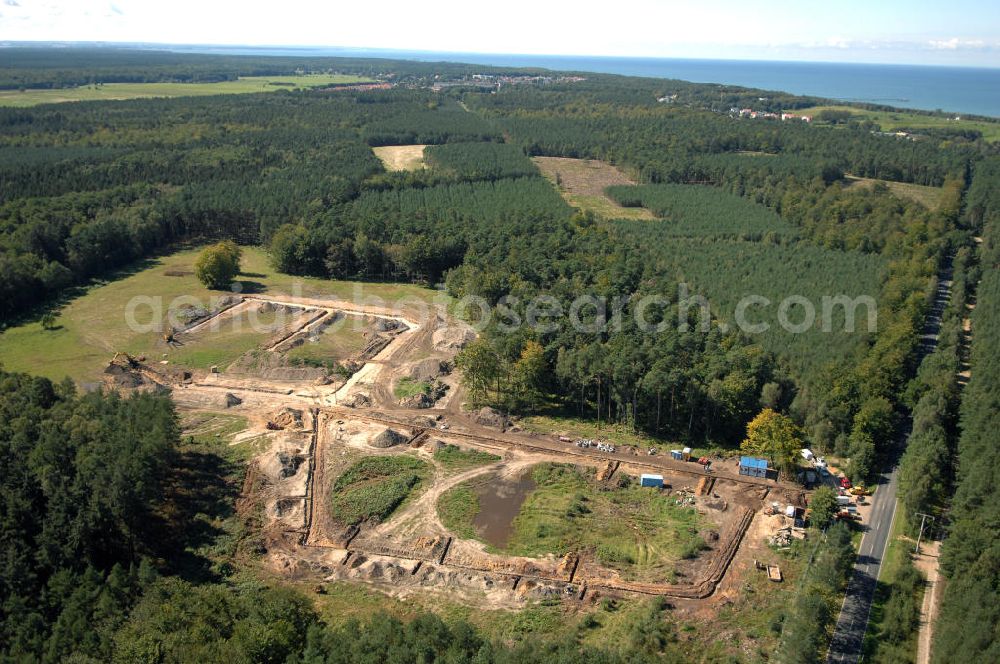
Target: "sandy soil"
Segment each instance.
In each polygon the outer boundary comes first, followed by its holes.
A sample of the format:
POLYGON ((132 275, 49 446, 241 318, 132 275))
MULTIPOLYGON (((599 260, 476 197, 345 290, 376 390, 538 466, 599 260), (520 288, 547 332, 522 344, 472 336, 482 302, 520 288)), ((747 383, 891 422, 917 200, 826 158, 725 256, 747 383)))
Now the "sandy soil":
POLYGON ((385 146, 373 148, 373 152, 381 160, 387 171, 411 171, 425 168, 423 153, 427 145, 406 145, 402 146, 385 146))
POLYGON ((652 220, 656 218, 650 211, 643 208, 626 208, 621 206, 606 195, 605 191, 609 186, 628 185, 636 185, 635 181, 611 165, 601 161, 555 157, 534 157, 533 161, 539 168, 543 175, 553 183, 570 205, 591 211, 606 218, 619 218, 652 220))
POLYGON ((937 616, 941 594, 941 586, 943 582, 938 570, 940 549, 940 541, 926 541, 921 544, 921 551, 919 555, 914 556, 914 565, 926 578, 923 600, 920 611, 918 637, 917 664, 927 664, 930 660, 933 629, 937 616))

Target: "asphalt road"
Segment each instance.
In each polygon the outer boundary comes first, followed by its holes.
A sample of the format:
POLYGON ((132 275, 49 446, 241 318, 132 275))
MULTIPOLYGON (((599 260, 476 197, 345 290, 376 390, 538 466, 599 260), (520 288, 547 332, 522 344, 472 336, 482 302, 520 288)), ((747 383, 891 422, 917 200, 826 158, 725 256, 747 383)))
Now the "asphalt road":
POLYGON ((872 497, 870 514, 866 530, 863 535, 858 555, 846 593, 843 605, 829 650, 827 661, 833 663, 858 662, 861 655, 864 636, 866 632, 873 598, 892 526, 896 507, 897 471, 894 467, 891 472, 880 477, 878 489, 872 497))
MULTIPOLYGON (((891 531, 897 503, 897 459, 892 462, 892 470, 880 476, 877 490, 872 498, 872 508, 862 541, 828 653, 827 663, 859 663, 872 604, 885 552, 891 531)), ((940 331, 942 315, 950 298, 952 283, 951 262, 950 258, 941 274, 934 300, 927 314, 920 341, 918 355, 921 360, 936 348, 940 331)), ((904 429, 908 438, 909 428, 908 422, 904 429)))

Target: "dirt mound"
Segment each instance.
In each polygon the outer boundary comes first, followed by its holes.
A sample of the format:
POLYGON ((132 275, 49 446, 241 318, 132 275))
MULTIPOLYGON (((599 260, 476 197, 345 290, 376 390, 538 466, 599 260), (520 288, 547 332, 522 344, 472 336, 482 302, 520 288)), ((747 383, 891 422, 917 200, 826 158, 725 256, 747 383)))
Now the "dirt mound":
POLYGON ((182 304, 172 311, 174 318, 185 328, 191 327, 219 313, 223 310, 238 304, 243 301, 242 297, 233 295, 221 298, 211 309, 188 303, 182 304))
POLYGON ((484 407, 474 414, 474 420, 479 424, 484 426, 496 428, 504 430, 511 425, 511 421, 508 417, 489 407, 484 407))
POLYGON ((258 304, 257 309, 258 313, 270 313, 274 312, 289 313, 298 313, 304 310, 302 307, 292 305, 288 305, 269 301, 263 301, 258 304))
POLYGON ((364 393, 358 392, 344 400, 341 405, 353 408, 366 408, 372 406, 372 400, 370 396, 364 393))
POLYGON ((112 387, 128 389, 135 388, 143 385, 144 381, 142 376, 139 372, 112 362, 104 371, 106 384, 112 387))
POLYGON ((417 381, 431 381, 442 375, 447 375, 451 370, 451 363, 436 359, 430 358, 412 364, 408 367, 406 376, 412 380, 417 381))
POLYGON ((368 441, 368 444, 373 447, 380 448, 389 448, 407 441, 408 437, 392 429, 387 429, 368 441))
POLYGON ((436 350, 456 350, 461 349, 476 338, 476 334, 471 328, 454 325, 448 325, 434 331, 431 339, 436 350))
POLYGON ((378 332, 392 332, 398 330, 402 327, 402 324, 398 321, 390 319, 378 318, 374 324, 374 329, 378 332))
POLYGON ((303 411, 288 407, 284 407, 272 418, 272 422, 282 428, 294 428, 299 429, 303 428, 303 411))
POLYGON ((444 397, 450 387, 436 378, 431 381, 427 381, 426 389, 416 394, 400 399, 398 403, 401 407, 418 409, 429 408, 433 407, 436 402, 444 397))
POLYGON ((326 368, 303 366, 290 366, 287 357, 282 353, 261 352, 257 349, 246 353, 225 369, 228 374, 244 375, 267 380, 309 382, 328 376, 326 368))
POLYGON ((242 399, 231 393, 226 393, 224 397, 224 403, 226 408, 234 407, 242 404, 242 399))
POLYGON ((280 466, 279 474, 281 478, 286 478, 294 476, 304 461, 304 457, 286 452, 277 452, 277 459, 280 466))
POLYGON ((422 392, 400 400, 399 405, 406 408, 421 409, 431 408, 435 402, 430 395, 422 392))

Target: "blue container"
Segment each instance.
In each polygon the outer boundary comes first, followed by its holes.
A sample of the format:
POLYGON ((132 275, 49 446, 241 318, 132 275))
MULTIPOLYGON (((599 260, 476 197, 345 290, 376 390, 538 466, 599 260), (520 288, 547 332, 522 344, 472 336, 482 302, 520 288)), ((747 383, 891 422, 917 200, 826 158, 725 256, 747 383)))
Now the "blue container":
POLYGON ((768 470, 768 461, 765 459, 744 456, 740 458, 739 473, 740 475, 753 477, 766 478, 768 470))
POLYGON ((648 487, 661 488, 664 483, 662 475, 646 474, 642 474, 640 478, 640 484, 644 487, 648 487))

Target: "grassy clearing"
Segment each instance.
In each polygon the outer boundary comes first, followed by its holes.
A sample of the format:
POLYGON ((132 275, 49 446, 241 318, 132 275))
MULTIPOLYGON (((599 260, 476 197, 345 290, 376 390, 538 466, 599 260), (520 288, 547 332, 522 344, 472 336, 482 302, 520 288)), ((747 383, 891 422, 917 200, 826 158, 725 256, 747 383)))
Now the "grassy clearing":
MULTIPOLYGON (((156 309, 163 314, 186 303, 211 308, 212 302, 231 294, 205 289, 194 276, 193 265, 200 250, 188 249, 166 256, 142 261, 106 281, 93 284, 61 306, 56 313, 55 330, 44 330, 38 320, 22 323, 0 332, 0 357, 6 370, 29 372, 56 380, 68 377, 80 383, 99 381, 102 370, 116 351, 123 351, 138 355, 165 352, 156 329, 150 329, 156 309), (126 322, 131 304, 141 303, 133 309, 135 322, 145 327, 133 328, 126 322)), ((373 284, 298 277, 277 273, 271 268, 266 253, 255 247, 244 247, 241 282, 244 292, 259 292, 274 296, 287 295, 348 300, 360 304, 399 306, 405 314, 417 315, 426 303, 449 303, 449 299, 441 292, 406 284, 373 284)), ((202 366, 206 358, 194 358, 202 366)))
POLYGON ((813 543, 807 541, 782 552, 776 561, 780 566, 785 582, 777 584, 768 580, 766 573, 751 569, 740 580, 740 586, 733 597, 713 615, 692 617, 681 629, 683 651, 691 661, 714 662, 742 661, 751 662, 770 662, 781 638, 782 619, 800 587, 802 572, 809 557, 813 543), (732 635, 732 638, 718 639, 718 634, 732 635))
POLYGON ((465 539, 476 539, 477 535, 473 522, 480 509, 480 503, 477 493, 471 488, 463 484, 446 492, 439 497, 436 508, 442 524, 460 538, 465 539))
POLYGON ((430 394, 431 386, 430 382, 411 379, 413 378, 404 377, 399 380, 394 388, 394 394, 397 399, 406 399, 421 394, 430 394))
POLYGON ((185 447, 192 447, 203 450, 210 450, 230 462, 244 464, 264 451, 268 443, 267 436, 256 436, 234 444, 235 437, 247 429, 249 423, 245 417, 226 413, 202 412, 185 412, 181 416, 182 441, 185 447))
POLYGON ((985 140, 992 141, 1000 140, 1000 123, 963 119, 955 120, 956 115, 940 116, 933 116, 901 111, 871 111, 849 106, 829 105, 808 108, 794 111, 799 114, 814 116, 822 110, 840 110, 849 112, 859 120, 870 120, 878 124, 883 131, 895 131, 899 129, 934 129, 938 128, 972 130, 981 131, 985 140))
MULTIPOLYGON (((674 565, 681 559, 695 557, 705 544, 699 533, 704 524, 701 516, 692 508, 678 506, 658 491, 641 488, 634 484, 625 488, 607 490, 598 485, 589 474, 573 466, 545 463, 534 467, 532 477, 538 486, 528 494, 513 522, 511 534, 504 549, 488 548, 502 554, 536 557, 551 554, 561 555, 569 551, 586 551, 594 554, 600 563, 621 572, 625 578, 646 581, 673 580, 675 573, 674 565)), ((474 536, 473 520, 478 512, 478 503, 469 485, 461 485, 443 495, 439 503, 444 523, 457 533, 474 536)))
POLYGON ((552 157, 536 157, 531 160, 538 166, 544 176, 551 182, 570 205, 593 213, 598 216, 607 219, 622 219, 651 220, 656 218, 648 209, 636 207, 627 208, 620 205, 605 194, 605 190, 611 186, 633 185, 636 183, 612 166, 601 161, 552 157))
POLYGON ((433 456, 435 461, 447 470, 452 471, 464 470, 501 461, 501 457, 490 453, 472 449, 463 449, 455 445, 447 445, 435 451, 433 456))
POLYGON ((365 327, 364 318, 356 316, 342 316, 315 335, 310 335, 303 344, 292 349, 286 353, 286 357, 294 363, 300 361, 307 364, 334 365, 359 354, 369 342, 365 335, 365 327))
POLYGON ((212 366, 226 367, 245 353, 263 345, 277 336, 289 333, 306 320, 310 314, 299 312, 291 315, 283 311, 261 311, 244 309, 237 314, 220 317, 217 329, 200 331, 192 336, 183 336, 183 343, 177 347, 162 349, 171 363, 197 369, 206 369, 212 366))
POLYGON ((428 477, 430 469, 425 462, 410 456, 371 456, 362 458, 345 471, 336 481, 332 489, 331 515, 337 520, 346 524, 355 524, 365 521, 376 523, 386 520, 411 494, 418 490, 420 484, 428 477))
POLYGON ((900 198, 912 200, 932 210, 939 206, 943 192, 943 188, 906 183, 851 176, 845 176, 848 188, 863 188, 870 189, 879 184, 884 185, 895 195, 900 198))
POLYGON ((237 80, 208 83, 111 83, 59 89, 0 90, 0 106, 27 107, 41 104, 79 101, 118 100, 141 98, 197 96, 267 92, 325 86, 335 84, 371 82, 367 78, 350 75, 309 74, 305 75, 254 77, 242 77, 237 80))
POLYGON ((406 145, 402 146, 383 146, 373 148, 373 152, 383 163, 387 171, 414 171, 423 169, 427 166, 424 161, 424 150, 427 145, 406 145))

